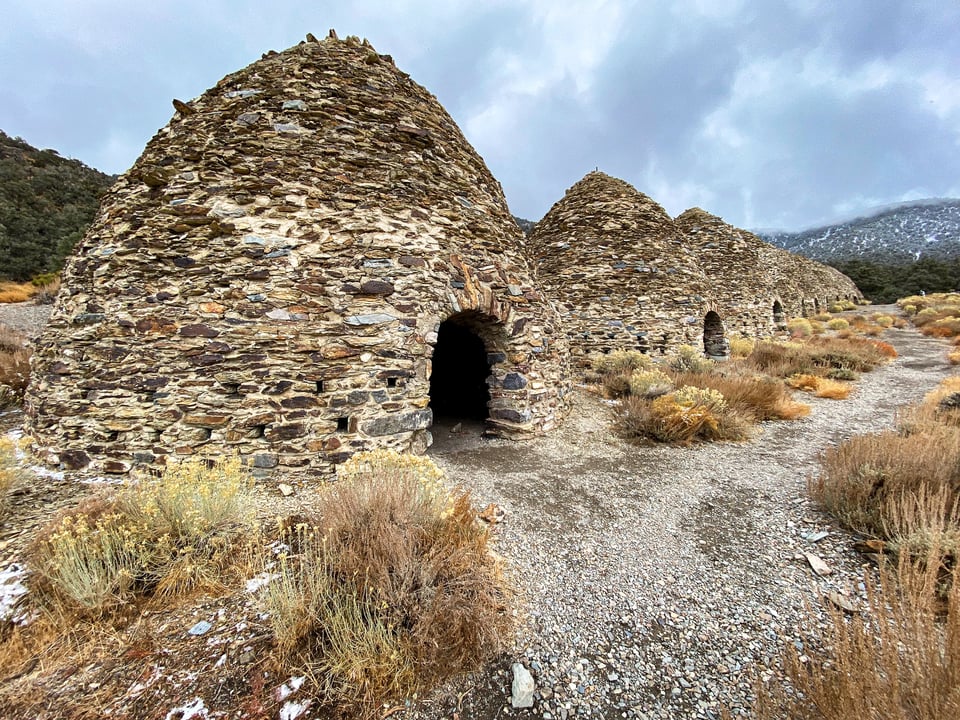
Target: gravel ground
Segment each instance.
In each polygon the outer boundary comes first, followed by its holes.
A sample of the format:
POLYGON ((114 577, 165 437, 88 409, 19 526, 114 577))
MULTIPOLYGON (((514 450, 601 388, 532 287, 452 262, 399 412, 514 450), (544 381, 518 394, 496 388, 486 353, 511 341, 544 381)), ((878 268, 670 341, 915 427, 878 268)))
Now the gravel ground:
POLYGON ((884 336, 901 354, 891 365, 864 376, 846 401, 808 399, 814 408, 808 419, 764 424, 761 435, 752 442, 707 444, 686 448, 634 446, 610 437, 608 405, 582 392, 562 431, 529 445, 480 440, 476 427, 455 435, 439 428, 433 455, 453 479, 473 489, 478 503, 494 502, 506 510, 506 521, 497 526, 495 548, 510 560, 527 607, 519 644, 488 673, 450 689, 423 712, 423 717, 493 718, 497 716, 631 718, 719 718, 722 706, 748 717, 754 677, 774 678, 783 642, 807 649, 826 620, 822 598, 833 590, 861 603, 864 558, 851 550, 852 537, 806 499, 805 479, 817 472, 820 451, 850 436, 891 427, 895 408, 915 401, 950 372, 943 342, 925 338, 910 330, 891 330, 884 336), (519 661, 529 669, 538 687, 532 710, 510 709, 510 663, 519 661), (835 572, 818 578, 800 553, 818 554, 835 572), (822 530, 829 534, 815 543, 806 538, 822 530))
POLYGON ((51 313, 53 305, 37 305, 31 302, 15 303, 0 304, 0 323, 24 333, 31 339, 38 337, 45 325, 51 313))

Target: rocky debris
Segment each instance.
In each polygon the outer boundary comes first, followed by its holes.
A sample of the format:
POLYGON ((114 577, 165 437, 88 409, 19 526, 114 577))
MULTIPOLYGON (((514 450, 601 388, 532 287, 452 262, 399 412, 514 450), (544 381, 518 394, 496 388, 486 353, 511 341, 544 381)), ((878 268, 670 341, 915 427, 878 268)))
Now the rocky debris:
POLYGON ((520 663, 514 663, 512 667, 513 679, 511 697, 511 707, 516 708, 531 708, 534 704, 535 682, 529 671, 520 663))
POLYGON ((124 475, 137 466, 160 466, 189 456, 238 452, 260 476, 293 469, 324 473, 355 452, 380 446, 417 450, 429 444, 431 359, 440 323, 453 316, 482 334, 491 363, 489 432, 511 438, 537 435, 557 425, 565 411, 567 352, 555 312, 534 280, 500 186, 438 101, 365 41, 331 37, 267 55, 191 101, 175 102, 176 113, 105 197, 97 218, 63 271, 63 289, 35 353, 34 381, 27 397, 28 424, 43 458, 54 464, 124 475))
POLYGON ((833 570, 818 556, 812 553, 803 553, 802 556, 804 557, 815 574, 822 577, 832 574, 833 570))

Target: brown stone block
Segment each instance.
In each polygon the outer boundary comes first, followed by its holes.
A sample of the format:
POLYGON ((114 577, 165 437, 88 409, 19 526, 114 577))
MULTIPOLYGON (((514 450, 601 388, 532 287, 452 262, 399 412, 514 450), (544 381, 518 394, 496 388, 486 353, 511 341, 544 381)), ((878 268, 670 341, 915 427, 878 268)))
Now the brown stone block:
POLYGON ((207 414, 188 414, 183 417, 183 422, 188 425, 212 428, 223 426, 229 422, 230 416, 207 414))

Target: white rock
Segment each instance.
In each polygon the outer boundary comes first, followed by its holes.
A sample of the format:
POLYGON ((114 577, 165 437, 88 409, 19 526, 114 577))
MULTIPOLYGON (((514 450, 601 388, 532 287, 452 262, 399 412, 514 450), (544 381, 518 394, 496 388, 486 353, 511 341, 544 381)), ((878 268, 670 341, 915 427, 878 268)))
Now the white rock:
POLYGON ((514 663, 512 666, 513 676, 511 706, 514 708, 528 708, 533 707, 534 701, 535 683, 529 671, 520 663, 514 663))

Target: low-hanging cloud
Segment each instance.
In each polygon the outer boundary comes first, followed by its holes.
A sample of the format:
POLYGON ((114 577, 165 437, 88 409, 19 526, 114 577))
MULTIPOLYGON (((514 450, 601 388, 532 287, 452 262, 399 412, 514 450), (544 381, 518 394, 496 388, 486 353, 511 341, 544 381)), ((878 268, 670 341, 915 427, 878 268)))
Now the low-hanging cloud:
POLYGON ((170 98, 190 99, 270 49, 281 49, 328 28, 367 37, 442 101, 500 180, 515 214, 537 220, 582 175, 595 167, 628 180, 676 214, 693 204, 745 226, 798 228, 881 203, 925 196, 960 195, 960 6, 940 1, 850 0, 840 3, 823 0, 678 0, 670 4, 609 0, 558 3, 548 0, 469 2, 375 2, 357 4, 285 1, 269 6, 244 0, 197 3, 180 0, 144 5, 112 0, 37 0, 6 9, 0 33, 0 129, 113 173, 125 170, 172 113, 170 98))

